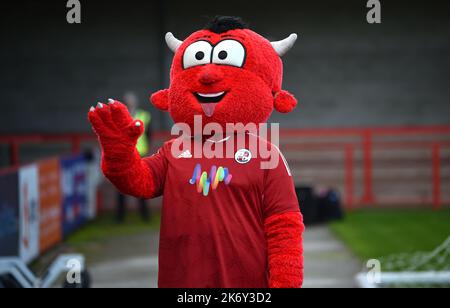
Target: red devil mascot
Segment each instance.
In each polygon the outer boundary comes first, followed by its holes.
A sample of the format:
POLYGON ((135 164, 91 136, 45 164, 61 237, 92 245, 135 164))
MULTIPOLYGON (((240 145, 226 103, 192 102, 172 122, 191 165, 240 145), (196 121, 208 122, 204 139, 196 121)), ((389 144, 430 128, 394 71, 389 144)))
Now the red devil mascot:
POLYGON ((231 133, 226 128, 230 124, 264 124, 274 109, 282 113, 291 112, 298 102, 289 92, 282 90, 282 56, 292 47, 297 37, 294 33, 282 41, 271 42, 249 29, 239 18, 222 16, 214 19, 203 29, 192 34, 182 42, 168 32, 166 36, 167 45, 174 53, 170 76, 170 87, 153 94, 150 100, 158 109, 168 111, 175 123, 194 130, 189 137, 184 136, 182 143, 178 138, 167 142, 153 156, 141 158, 136 148, 137 140, 144 131, 143 123, 132 118, 124 105, 111 99, 90 109, 89 118, 102 148, 102 169, 105 175, 122 193, 141 198, 163 197, 159 255, 159 287, 197 287, 292 288, 301 287, 303 279, 303 259, 302 236, 304 228, 290 171, 286 161, 276 146, 256 135, 257 141, 281 158, 269 168, 260 167, 268 158, 258 154, 249 145, 249 138, 240 141, 236 136, 256 136, 236 130, 231 133), (214 124, 215 130, 222 128, 227 132, 220 139, 205 127, 214 124), (207 148, 223 155, 207 155, 207 151, 198 154, 198 148, 207 148), (196 125, 200 127, 200 133, 195 132, 196 125))

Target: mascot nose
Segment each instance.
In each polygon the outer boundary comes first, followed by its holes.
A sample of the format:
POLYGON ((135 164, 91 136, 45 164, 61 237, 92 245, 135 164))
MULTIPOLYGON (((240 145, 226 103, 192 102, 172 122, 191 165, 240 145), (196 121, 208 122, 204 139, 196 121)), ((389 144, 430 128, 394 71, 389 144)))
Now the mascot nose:
POLYGON ((199 78, 199 82, 205 85, 210 85, 217 82, 221 81, 223 78, 223 74, 220 72, 216 70, 208 69, 206 69, 200 73, 199 78))

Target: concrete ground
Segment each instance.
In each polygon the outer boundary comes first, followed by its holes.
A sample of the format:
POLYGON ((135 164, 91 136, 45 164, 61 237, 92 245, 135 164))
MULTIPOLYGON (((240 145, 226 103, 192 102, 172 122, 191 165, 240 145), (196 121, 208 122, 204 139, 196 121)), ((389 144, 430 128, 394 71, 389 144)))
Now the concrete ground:
POLYGON ((314 226, 306 228, 304 239, 304 266, 305 270, 304 285, 305 288, 349 288, 356 287, 354 279, 355 274, 361 270, 361 264, 345 246, 335 236, 325 224, 320 226, 314 226))
MULTIPOLYGON (((105 242, 95 249, 97 252, 95 260, 91 260, 89 267, 93 281, 93 287, 104 287, 109 288, 132 287, 140 288, 157 287, 157 262, 158 234, 154 232, 113 239, 105 242)), ((316 226, 307 228, 304 239, 305 261, 305 274, 304 287, 309 288, 355 287, 354 276, 361 268, 360 264, 357 260, 339 240, 332 234, 327 226, 316 226)))
POLYGON ((159 234, 156 232, 148 232, 136 235, 116 238, 102 243, 102 249, 96 249, 97 252, 95 260, 88 264, 94 288, 157 288, 158 258, 158 250, 159 234))

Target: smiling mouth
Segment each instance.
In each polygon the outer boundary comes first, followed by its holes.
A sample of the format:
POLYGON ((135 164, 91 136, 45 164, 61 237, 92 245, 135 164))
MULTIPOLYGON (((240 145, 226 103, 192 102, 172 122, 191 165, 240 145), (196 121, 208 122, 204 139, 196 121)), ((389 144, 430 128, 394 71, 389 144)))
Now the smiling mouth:
POLYGON ((226 93, 225 91, 221 91, 223 92, 213 93, 197 93, 199 92, 194 93, 194 95, 197 99, 201 105, 204 112, 207 117, 211 117, 213 115, 216 105, 222 100, 226 93))

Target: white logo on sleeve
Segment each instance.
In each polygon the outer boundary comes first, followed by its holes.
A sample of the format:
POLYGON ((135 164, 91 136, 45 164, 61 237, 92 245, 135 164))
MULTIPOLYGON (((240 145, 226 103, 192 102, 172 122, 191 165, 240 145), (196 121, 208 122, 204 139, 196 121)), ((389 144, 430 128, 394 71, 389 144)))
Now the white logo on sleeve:
POLYGON ((249 162, 251 160, 252 156, 251 152, 249 150, 245 149, 239 149, 235 154, 235 159, 237 163, 241 164, 245 164, 249 162))

